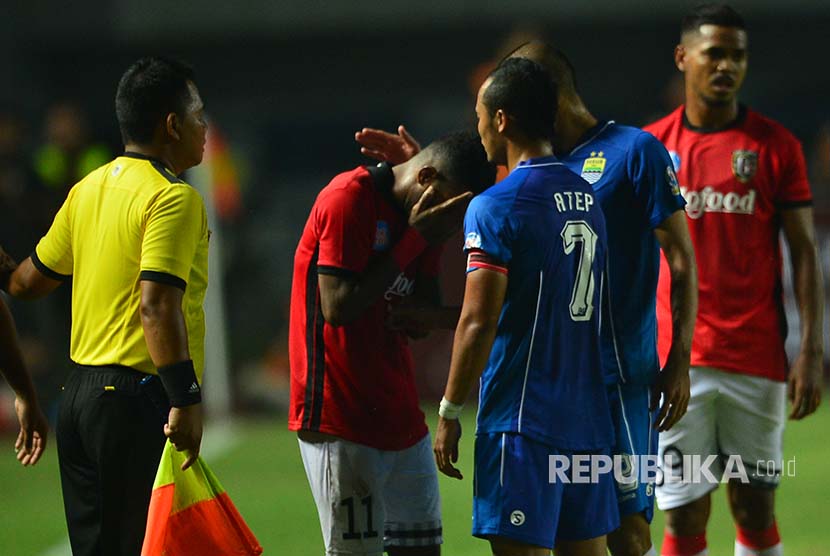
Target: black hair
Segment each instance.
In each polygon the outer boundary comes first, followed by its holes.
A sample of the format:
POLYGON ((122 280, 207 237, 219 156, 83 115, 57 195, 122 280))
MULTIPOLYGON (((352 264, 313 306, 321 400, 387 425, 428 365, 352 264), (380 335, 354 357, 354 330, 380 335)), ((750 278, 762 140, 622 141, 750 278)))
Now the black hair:
POLYGON ((477 132, 469 131, 458 131, 446 135, 433 142, 422 151, 436 158, 436 168, 448 180, 463 186, 477 195, 494 184, 496 175, 496 167, 487 160, 487 156, 477 132))
POLYGON ((534 40, 523 44, 514 49, 501 63, 512 57, 522 57, 530 59, 542 65, 549 73, 556 84, 559 92, 569 91, 573 93, 577 91, 576 71, 572 63, 563 51, 548 43, 538 40, 534 40))
POLYGON ((554 130, 558 101, 558 87, 543 66, 527 58, 515 57, 503 61, 488 77, 490 82, 482 97, 482 102, 492 116, 499 108, 515 121, 522 133, 531 139, 551 139, 554 130))
POLYGON ((691 31, 697 31, 700 26, 709 24, 726 27, 731 27, 746 30, 746 25, 742 16, 735 10, 731 7, 725 4, 705 3, 696 6, 684 16, 681 22, 681 35, 691 31))
POLYGON ((159 57, 145 57, 132 64, 121 77, 116 94, 115 103, 116 113, 123 141, 144 144, 151 142, 157 125, 170 113, 182 114, 191 100, 187 82, 194 81, 194 73, 191 67, 181 62, 159 57))

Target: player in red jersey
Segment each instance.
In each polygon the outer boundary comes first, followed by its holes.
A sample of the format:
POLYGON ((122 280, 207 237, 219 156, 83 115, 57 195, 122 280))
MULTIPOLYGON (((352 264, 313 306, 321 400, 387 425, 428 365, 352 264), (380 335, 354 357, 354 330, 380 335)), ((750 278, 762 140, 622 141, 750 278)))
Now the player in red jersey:
POLYGON ((318 194, 295 254, 290 319, 291 402, 289 412, 289 429, 298 431, 301 454, 318 510, 327 554, 381 554, 385 548, 390 555, 438 556, 442 535, 437 477, 428 430, 416 396, 411 357, 404 332, 387 325, 389 308, 410 296, 439 303, 437 275, 441 243, 460 227, 468 199, 494 182, 495 174, 475 133, 456 133, 434 142, 411 161, 395 166, 360 167, 337 176, 318 194))
MULTIPOLYGON (((725 5, 707 5, 698 7, 683 19, 681 41, 675 51, 676 66, 684 73, 686 104, 665 118, 646 128, 665 144, 671 155, 686 204, 687 218, 697 258, 700 294, 697 322, 692 346, 691 397, 687 413, 671 431, 660 434, 660 453, 665 473, 672 473, 657 490, 658 505, 668 513, 662 555, 668 556, 706 555, 705 531, 710 509, 710 493, 718 484, 681 474, 681 456, 719 456, 719 462, 710 469, 718 480, 731 455, 741 459, 747 480, 730 479, 726 489, 737 532, 735 556, 775 556, 783 553, 774 515, 774 490, 779 480, 788 383, 793 420, 813 413, 820 403, 823 299, 814 233, 810 191, 800 144, 786 128, 738 103, 737 95, 747 70, 747 34, 741 15, 725 5), (802 344, 798 358, 789 366, 784 349, 785 329, 781 292, 781 255, 778 235, 782 229, 790 249, 796 298, 799 306, 802 344), (775 461, 775 469, 767 469, 767 461, 775 461)), ((664 359, 671 341, 670 286, 664 260, 658 290, 659 348, 664 359)))

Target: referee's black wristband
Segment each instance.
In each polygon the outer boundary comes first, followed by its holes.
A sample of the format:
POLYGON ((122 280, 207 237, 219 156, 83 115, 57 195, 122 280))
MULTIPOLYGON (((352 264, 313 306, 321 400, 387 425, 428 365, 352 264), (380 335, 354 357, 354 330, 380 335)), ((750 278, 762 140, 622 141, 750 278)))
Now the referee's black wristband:
POLYGON ((158 368, 158 374, 169 399, 172 407, 183 407, 193 405, 201 402, 201 389, 197 380, 192 359, 158 368))

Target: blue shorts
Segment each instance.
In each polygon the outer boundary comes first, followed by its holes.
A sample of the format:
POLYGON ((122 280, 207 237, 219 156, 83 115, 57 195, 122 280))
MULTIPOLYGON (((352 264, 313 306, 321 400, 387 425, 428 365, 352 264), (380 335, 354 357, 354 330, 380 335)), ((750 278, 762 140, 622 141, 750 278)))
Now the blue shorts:
POLYGON ((616 483, 620 515, 625 516, 641 512, 650 524, 654 513, 654 501, 656 473, 646 473, 636 466, 643 463, 645 457, 657 458, 658 432, 653 426, 653 416, 649 410, 650 386, 624 385, 613 385, 608 387, 608 395, 612 418, 615 429, 616 441, 613 451, 614 457, 621 457, 624 464, 620 466, 626 481, 616 483))
MULTIPOLYGON (((558 540, 569 541, 586 540, 604 535, 619 527, 619 516, 614 488, 613 474, 609 473, 599 475, 596 482, 568 483, 556 479, 550 480, 551 456, 572 457, 574 452, 563 451, 514 433, 481 434, 476 437, 473 512, 473 535, 482 538, 500 536, 531 545, 553 548, 558 540)), ((582 454, 610 454, 608 450, 579 452, 582 454)))

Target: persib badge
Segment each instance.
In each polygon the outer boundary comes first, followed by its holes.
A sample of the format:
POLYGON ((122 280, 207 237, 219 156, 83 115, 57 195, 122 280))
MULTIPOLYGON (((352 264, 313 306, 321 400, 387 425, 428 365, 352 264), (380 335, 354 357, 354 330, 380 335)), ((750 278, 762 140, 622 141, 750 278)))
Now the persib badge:
POLYGON ((385 221, 377 221, 375 238, 373 246, 373 250, 378 251, 384 251, 388 249, 390 245, 389 224, 385 221))
POLYGON ((675 172, 671 166, 667 166, 666 171, 666 177, 667 183, 671 191, 672 195, 676 196, 680 195, 680 189, 678 181, 675 172))
POLYGON ((581 173, 581 177, 591 184, 595 184, 601 177, 604 171, 606 163, 606 158, 604 158, 604 154, 601 150, 600 152, 591 152, 590 158, 585 159, 581 173))
POLYGON ((754 176, 757 171, 758 163, 758 154, 756 151, 742 150, 735 150, 732 155, 732 167, 733 175, 742 183, 746 183, 754 176))

